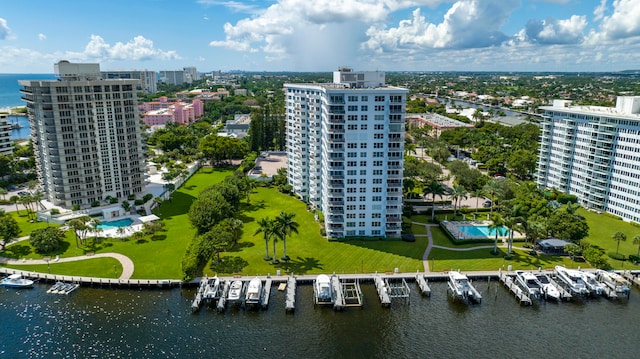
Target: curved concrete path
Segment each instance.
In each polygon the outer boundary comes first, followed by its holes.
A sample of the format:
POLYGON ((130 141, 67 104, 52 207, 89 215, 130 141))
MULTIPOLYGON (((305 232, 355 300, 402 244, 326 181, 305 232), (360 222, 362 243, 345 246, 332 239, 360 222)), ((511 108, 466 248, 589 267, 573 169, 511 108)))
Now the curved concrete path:
MULTIPOLYGON (((119 279, 127 280, 130 279, 133 274, 135 266, 132 260, 127 256, 117 253, 99 253, 88 256, 81 256, 60 258, 57 260, 50 260, 48 261, 40 259, 39 260, 27 259, 23 260, 19 259, 13 259, 4 257, 0 257, 0 263, 3 263, 13 265, 22 265, 43 264, 67 262, 86 260, 96 258, 103 258, 108 257, 113 258, 119 261, 123 269, 119 279)), ((27 240, 30 237, 26 236, 27 237, 21 237, 11 243, 27 240)))
MULTIPOLYGON (((456 251, 469 251, 481 249, 492 249, 495 247, 492 245, 478 246, 473 247, 457 248, 442 246, 434 244, 431 229, 431 227, 435 227, 440 226, 437 224, 425 223, 412 221, 412 224, 424 225, 427 233, 426 235, 428 238, 428 244, 423 255, 424 273, 430 273, 430 270, 428 258, 431 251, 434 248, 445 250, 456 251)), ((523 247, 517 247, 513 246, 512 249, 525 250, 530 250, 523 247)), ((498 247, 506 247, 507 243, 503 241, 498 247)), ((415 237, 424 237, 424 234, 416 234, 415 237)))

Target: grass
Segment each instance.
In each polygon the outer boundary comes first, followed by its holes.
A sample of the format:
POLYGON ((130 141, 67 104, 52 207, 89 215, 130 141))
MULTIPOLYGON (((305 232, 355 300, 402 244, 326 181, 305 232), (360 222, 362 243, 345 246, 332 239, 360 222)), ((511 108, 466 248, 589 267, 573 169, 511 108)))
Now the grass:
POLYGON ((122 273, 122 266, 116 259, 110 258, 95 258, 85 260, 78 262, 74 262, 50 263, 49 266, 46 264, 32 265, 6 265, 6 267, 20 270, 54 274, 59 275, 68 275, 73 272, 73 276, 98 277, 101 278, 118 278, 122 273))
POLYGON ((26 210, 22 209, 18 212, 8 212, 5 214, 11 215, 16 221, 20 229, 18 237, 27 236, 34 230, 46 227, 49 225, 56 225, 54 224, 50 224, 46 222, 31 222, 27 216, 26 210))
MULTIPOLYGON (((632 225, 624 221, 583 209, 579 209, 578 213, 586 218, 589 228, 589 234, 585 239, 587 242, 604 250, 605 254, 610 251, 615 252, 618 242, 612 239, 613 234, 619 231, 625 233, 627 237, 627 241, 621 241, 619 253, 627 255, 637 255, 638 251, 638 245, 633 245, 633 237, 640 234, 640 228, 632 225)), ((639 270, 640 265, 635 265, 628 261, 619 261, 607 257, 608 261, 612 265, 614 269, 639 270)))

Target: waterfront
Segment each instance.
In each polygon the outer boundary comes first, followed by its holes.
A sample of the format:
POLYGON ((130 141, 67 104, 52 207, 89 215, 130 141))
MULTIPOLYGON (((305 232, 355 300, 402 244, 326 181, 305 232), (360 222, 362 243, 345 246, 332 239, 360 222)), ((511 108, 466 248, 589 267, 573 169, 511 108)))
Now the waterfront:
POLYGON ((410 283, 412 291, 409 303, 394 302, 390 309, 381 308, 372 285, 363 285, 365 308, 350 308, 340 313, 326 307, 314 307, 311 285, 299 285, 295 314, 286 314, 284 308, 284 293, 273 290, 269 310, 253 312, 240 309, 228 309, 222 314, 206 307, 192 315, 190 307, 195 289, 151 290, 119 290, 82 287, 68 297, 44 293, 50 285, 39 285, 32 290, 21 291, 0 288, 0 320, 3 324, 3 339, 0 343, 0 357, 128 357, 151 358, 176 357, 224 357, 249 358, 253 357, 316 358, 414 358, 427 357, 446 358, 583 357, 634 357, 637 351, 636 323, 640 320, 640 291, 634 289, 629 300, 611 301, 601 298, 565 303, 548 303, 532 307, 521 307, 497 281, 476 281, 477 287, 485 293, 482 305, 469 306, 449 301, 446 294, 446 283, 432 283, 432 298, 421 298, 414 283, 410 283))

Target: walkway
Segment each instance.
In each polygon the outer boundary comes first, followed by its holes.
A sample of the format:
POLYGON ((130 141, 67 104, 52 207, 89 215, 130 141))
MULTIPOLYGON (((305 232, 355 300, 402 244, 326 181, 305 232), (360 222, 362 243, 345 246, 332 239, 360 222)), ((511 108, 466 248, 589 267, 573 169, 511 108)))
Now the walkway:
MULTIPOLYGON (((68 262, 86 260, 96 258, 103 258, 108 257, 113 258, 119 261, 123 268, 122 273, 119 279, 124 280, 130 279, 134 272, 135 267, 133 261, 127 256, 117 253, 97 253, 99 254, 61 258, 54 260, 46 260, 42 259, 38 260, 28 259, 13 259, 4 257, 0 257, 0 263, 12 265, 31 265, 44 264, 68 262)), ((25 237, 21 237, 12 242, 13 243, 30 239, 26 235, 25 237)))

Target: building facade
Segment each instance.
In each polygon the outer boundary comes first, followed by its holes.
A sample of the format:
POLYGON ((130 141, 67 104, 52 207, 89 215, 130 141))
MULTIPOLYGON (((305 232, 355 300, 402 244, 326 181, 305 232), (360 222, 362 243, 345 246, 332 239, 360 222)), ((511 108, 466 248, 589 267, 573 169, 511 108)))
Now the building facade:
POLYGON ((576 195, 583 206, 594 211, 612 213, 628 221, 640 222, 640 143, 640 97, 618 97, 616 108, 593 106, 571 106, 571 101, 555 100, 552 106, 540 107, 543 111, 540 146, 536 179, 538 186, 542 188, 556 188, 563 192, 576 195))
POLYGON ((191 84, 194 79, 192 78, 190 73, 183 70, 164 70, 159 72, 159 82, 161 82, 170 85, 180 85, 186 83, 191 84))
POLYGON ((133 79, 140 80, 140 84, 136 87, 139 92, 143 92, 147 94, 153 94, 157 93, 158 73, 155 71, 146 71, 148 70, 140 71, 135 70, 131 71, 101 71, 102 78, 106 80, 111 79, 133 79))
POLYGON ((336 238, 361 236, 400 237, 401 231, 405 119, 406 96, 409 90, 385 85, 384 72, 354 72, 349 69, 342 69, 334 74, 334 84, 285 84, 286 108, 286 134, 288 181, 298 196, 323 212, 327 237, 336 238))
POLYGON ((13 148, 10 136, 11 135, 12 125, 8 121, 8 114, 0 113, 0 155, 11 155, 13 152, 13 148))
POLYGON ((56 80, 39 81, 25 80, 19 81, 24 100, 27 104, 39 180, 47 199, 54 204, 69 208, 75 205, 86 207, 103 200, 108 196, 121 198, 142 192, 145 185, 145 165, 141 139, 141 127, 137 109, 136 87, 140 84, 140 80, 102 79, 99 64, 78 64, 61 61, 55 65, 56 80))

